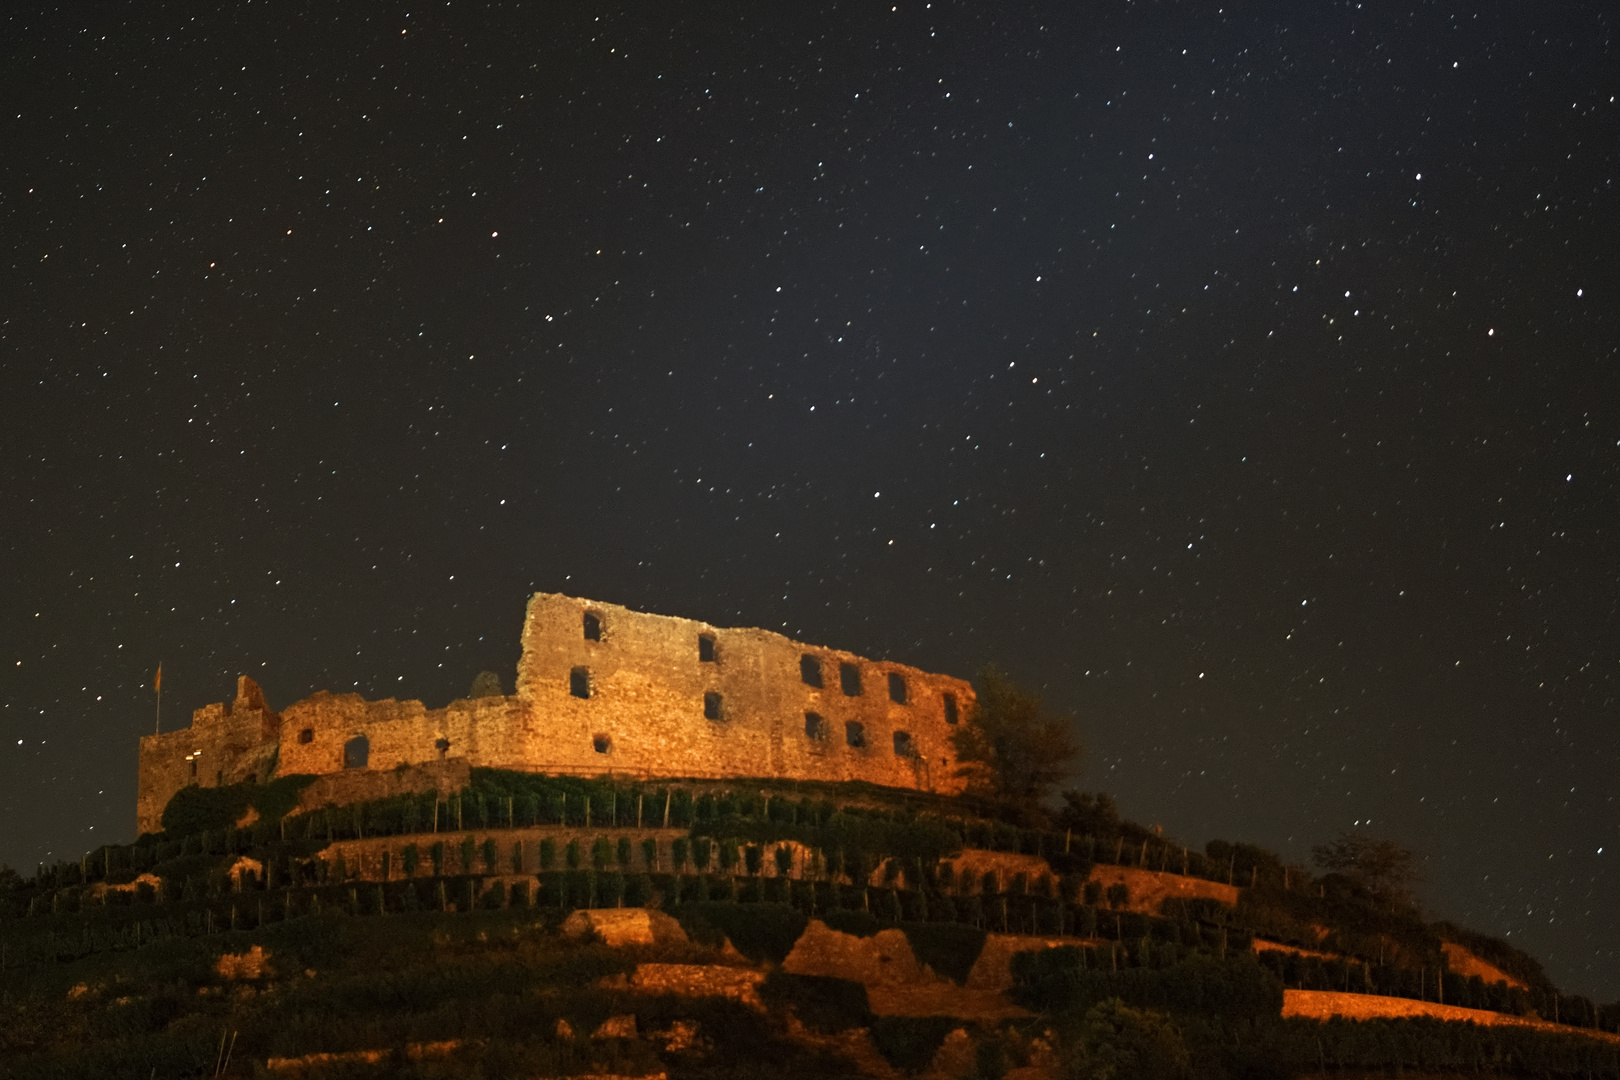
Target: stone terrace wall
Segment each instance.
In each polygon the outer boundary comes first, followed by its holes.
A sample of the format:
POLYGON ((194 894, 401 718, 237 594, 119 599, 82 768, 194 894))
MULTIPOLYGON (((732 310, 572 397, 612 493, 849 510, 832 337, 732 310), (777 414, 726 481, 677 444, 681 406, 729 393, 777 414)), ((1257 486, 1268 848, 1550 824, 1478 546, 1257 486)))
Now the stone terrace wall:
POLYGON ((956 795, 961 789, 949 740, 950 720, 968 717, 975 697, 968 682, 799 642, 759 629, 730 629, 554 594, 535 594, 527 608, 515 696, 458 700, 431 710, 418 701, 367 701, 358 695, 319 692, 274 714, 251 679, 240 678, 236 702, 196 710, 191 728, 141 739, 137 814, 139 831, 155 831, 168 801, 182 786, 227 784, 279 775, 382 771, 448 762, 559 774, 714 779, 756 777, 832 781, 860 780, 891 787, 956 795), (345 746, 362 737, 367 747, 364 770, 346 770, 345 746), (805 656, 819 664, 821 687, 807 684, 800 665, 805 656), (857 678, 847 694, 841 673, 846 665, 857 678), (821 718, 816 734, 806 724, 810 712, 821 718), (851 742, 849 725, 858 725, 864 740, 851 742), (586 637, 587 618, 594 620, 597 636, 586 637))

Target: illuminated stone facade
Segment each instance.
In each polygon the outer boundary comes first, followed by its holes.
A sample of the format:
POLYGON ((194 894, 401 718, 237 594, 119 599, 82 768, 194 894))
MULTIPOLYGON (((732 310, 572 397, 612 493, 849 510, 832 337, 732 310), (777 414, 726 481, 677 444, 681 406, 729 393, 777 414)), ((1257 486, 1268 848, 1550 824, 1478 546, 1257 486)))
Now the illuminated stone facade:
POLYGON ((798 642, 762 629, 721 629, 693 620, 648 614, 557 594, 535 594, 528 603, 514 695, 457 700, 437 710, 416 701, 368 701, 355 694, 318 693, 275 713, 251 678, 239 678, 236 701, 199 708, 190 728, 141 738, 137 813, 140 832, 156 831, 168 799, 186 784, 217 785, 296 774, 375 773, 440 761, 558 774, 709 779, 756 777, 833 781, 860 780, 891 787, 955 794, 961 790, 948 733, 970 712, 974 693, 966 681, 798 642))

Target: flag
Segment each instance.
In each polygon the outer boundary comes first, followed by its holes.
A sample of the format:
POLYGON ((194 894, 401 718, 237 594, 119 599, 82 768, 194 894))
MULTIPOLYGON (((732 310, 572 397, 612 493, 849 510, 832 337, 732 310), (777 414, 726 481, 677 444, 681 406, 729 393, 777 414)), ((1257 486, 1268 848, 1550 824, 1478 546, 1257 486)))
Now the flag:
POLYGON ((154 689, 155 693, 161 693, 162 670, 161 663, 160 663, 156 671, 154 682, 154 689))

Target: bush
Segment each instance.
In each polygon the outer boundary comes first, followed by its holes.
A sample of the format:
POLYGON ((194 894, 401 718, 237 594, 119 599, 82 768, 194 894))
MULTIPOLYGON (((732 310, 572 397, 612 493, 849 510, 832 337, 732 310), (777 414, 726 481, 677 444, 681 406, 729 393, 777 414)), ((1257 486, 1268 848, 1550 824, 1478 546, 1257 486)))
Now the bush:
POLYGON ((790 906, 771 903, 743 904, 701 902, 677 907, 673 913, 691 938, 709 945, 720 945, 722 934, 745 956, 757 963, 781 964, 803 933, 808 921, 805 915, 790 906))
POLYGON ((868 911, 857 908, 836 908, 823 912, 822 921, 830 928, 839 932, 863 938, 875 935, 881 928, 878 919, 868 911))
POLYGON ((232 828, 251 806, 264 821, 279 821, 294 808, 302 790, 315 780, 314 776, 299 775, 280 778, 263 785, 248 782, 213 788, 194 786, 184 787, 174 795, 163 811, 161 822, 164 832, 179 836, 232 828))
POLYGON ((1247 953, 1221 960, 1196 954, 1172 966, 1157 970, 1140 967, 1111 971, 1091 963, 1078 947, 1063 947, 1015 954, 1011 963, 1015 1000, 1033 1009, 1084 1009, 1112 997, 1134 1007, 1200 1015, 1258 1019, 1280 1016, 1283 1000, 1282 983, 1247 953))
POLYGON ((801 1022, 814 1031, 824 1034, 835 1034, 854 1028, 867 1026, 871 1020, 867 990, 861 982, 831 977, 788 974, 777 967, 770 973, 760 988, 761 998, 772 1007, 790 1007, 801 1022))
POLYGON ((960 1025, 960 1020, 947 1016, 923 1017, 884 1016, 878 1018, 872 1023, 870 1031, 872 1042, 888 1063, 905 1074, 915 1074, 927 1068, 931 1063, 946 1035, 960 1025))
POLYGON ((1165 1015, 1154 1011, 1133 1009, 1115 997, 1098 1003, 1087 1012, 1069 1054, 1068 1073, 1079 1080, 1163 1080, 1191 1075, 1191 1059, 1181 1035, 1165 1015))
POLYGON ((987 935, 983 930, 956 923, 925 923, 909 922, 901 926, 916 959, 931 968, 936 974, 963 985, 982 951, 987 935))

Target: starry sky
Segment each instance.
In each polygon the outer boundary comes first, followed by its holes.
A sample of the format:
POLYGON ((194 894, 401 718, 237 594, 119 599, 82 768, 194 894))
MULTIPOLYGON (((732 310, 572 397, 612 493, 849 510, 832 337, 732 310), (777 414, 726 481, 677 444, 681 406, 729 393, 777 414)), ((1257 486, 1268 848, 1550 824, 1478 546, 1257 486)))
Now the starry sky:
POLYGON ((0 859, 23 869, 133 835, 136 738, 154 727, 153 668, 163 662, 165 730, 251 673, 278 708, 321 688, 446 703, 486 667, 511 680, 526 595, 540 589, 749 627, 966 676, 993 662, 1076 720, 1090 753, 1075 783, 1116 793, 1126 814, 1188 840, 1247 838, 1305 862, 1311 845, 1357 825, 1424 854, 1426 910, 1521 944, 1570 991, 1620 999, 1620 581, 1620 373, 1618 365, 1620 78, 1613 7, 1602 3, 1073 4, 511 5, 506 3, 9 5, 0 27, 0 859))

